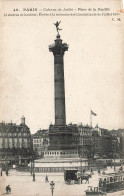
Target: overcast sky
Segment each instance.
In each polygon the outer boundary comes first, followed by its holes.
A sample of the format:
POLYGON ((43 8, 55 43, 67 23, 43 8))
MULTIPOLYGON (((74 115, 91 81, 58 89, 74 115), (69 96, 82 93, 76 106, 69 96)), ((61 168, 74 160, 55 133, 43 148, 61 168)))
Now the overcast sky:
MULTIPOLYGON (((66 115, 67 122, 89 124, 90 122, 90 108, 98 115, 93 117, 93 127, 98 123, 100 127, 111 129, 123 128, 124 126, 123 118, 124 114, 124 60, 123 56, 124 50, 124 41, 122 27, 122 22, 113 22, 110 17, 65 17, 28 17, 24 17, 4 17, 1 24, 2 28, 2 57, 0 70, 1 75, 0 84, 1 91, 0 102, 1 112, 0 121, 10 122, 11 120, 19 125, 21 116, 24 115, 26 119, 26 123, 30 128, 32 133, 36 132, 39 128, 43 129, 48 128, 50 123, 54 123, 54 59, 53 54, 49 52, 48 45, 53 44, 57 33, 53 23, 57 21, 61 21, 60 29, 62 27, 61 37, 69 46, 69 50, 65 52, 64 59, 65 83, 66 115)), ((69 7, 75 8, 82 7, 81 1, 77 3, 69 1, 68 3, 56 3, 56 8, 69 7)), ((55 8, 55 4, 49 1, 49 7, 47 2, 37 2, 31 5, 28 1, 28 6, 44 8, 44 7, 55 8)), ((11 7, 8 1, 5 10, 6 12, 10 12, 14 6, 14 2, 11 2, 11 7)), ((101 7, 113 7, 112 2, 104 1, 104 5, 101 7)), ((99 7, 98 0, 95 5, 90 0, 90 7, 99 7)), ((17 4, 20 9, 24 7, 24 1, 17 4)), ((88 2, 84 1, 83 7, 89 8, 88 2)), ((115 1, 116 8, 119 9, 119 3, 115 1)))

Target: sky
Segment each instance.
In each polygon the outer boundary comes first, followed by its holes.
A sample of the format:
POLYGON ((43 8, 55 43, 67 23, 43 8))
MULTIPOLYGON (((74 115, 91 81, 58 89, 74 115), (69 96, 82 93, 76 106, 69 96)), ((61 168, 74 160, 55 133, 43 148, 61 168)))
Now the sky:
MULTIPOLYGON (((29 16, 21 17, 14 17, 3 17, 1 24, 1 62, 0 71, 1 75, 0 80, 0 106, 1 110, 0 121, 11 122, 18 124, 20 124, 22 115, 24 115, 26 119, 26 124, 30 127, 31 133, 35 133, 39 129, 47 129, 52 121, 54 125, 54 55, 49 51, 48 46, 54 43, 57 34, 54 24, 57 20, 61 22, 60 28, 62 28, 61 35, 62 40, 69 45, 69 49, 65 52, 64 59, 65 87, 66 115, 67 124, 72 122, 77 124, 81 122, 84 124, 90 124, 90 109, 98 115, 92 117, 93 125, 94 126, 98 123, 99 127, 113 129, 124 128, 123 115, 124 117, 124 88, 123 84, 124 78, 124 60, 123 56, 124 48, 123 27, 122 22, 112 21, 111 17, 71 17, 67 16, 27 17, 29 16)), ((31 6, 41 8, 65 8, 71 7, 74 8, 82 7, 82 2, 78 0, 78 3, 70 1, 64 3, 60 2, 55 4, 49 1, 49 7, 47 2, 34 2, 31 4, 27 1, 27 7, 31 6)), ((14 2, 11 2, 11 6, 8 2, 2 12, 11 13, 14 6, 14 2)), ((104 5, 101 7, 109 7, 115 11, 113 7, 112 1, 104 1, 104 5)), ((23 1, 16 4, 16 6, 21 10, 25 5, 23 1)), ((97 0, 95 4, 90 1, 90 7, 100 7, 97 0)), ((89 2, 84 1, 83 7, 89 9, 89 2)), ((115 1, 116 11, 118 10, 120 5, 118 1, 115 1)))

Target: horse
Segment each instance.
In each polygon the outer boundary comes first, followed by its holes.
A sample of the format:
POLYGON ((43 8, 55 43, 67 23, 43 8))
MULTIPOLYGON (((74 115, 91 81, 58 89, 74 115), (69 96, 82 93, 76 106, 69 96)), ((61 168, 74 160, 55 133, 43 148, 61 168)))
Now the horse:
POLYGON ((6 194, 9 193, 11 193, 11 188, 9 184, 7 187, 6 185, 6 194))
POLYGON ((86 180, 85 184, 86 183, 88 182, 89 185, 89 178, 93 177, 90 175, 92 174, 85 174, 80 177, 78 178, 82 180, 80 181, 86 180))

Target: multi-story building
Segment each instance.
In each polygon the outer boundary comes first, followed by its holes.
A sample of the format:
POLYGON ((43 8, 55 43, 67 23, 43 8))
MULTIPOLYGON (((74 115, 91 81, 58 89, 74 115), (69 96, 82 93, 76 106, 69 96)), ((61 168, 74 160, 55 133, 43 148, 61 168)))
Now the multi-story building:
MULTIPOLYGON (((72 137, 70 138, 72 139, 70 148, 74 149, 72 150, 74 151, 78 151, 79 156, 85 158, 113 158, 118 156, 120 149, 122 154, 123 138, 123 134, 122 130, 120 135, 119 133, 121 132, 115 133, 115 129, 114 131, 108 131, 107 129, 96 127, 94 128, 88 125, 84 125, 80 124, 81 125, 73 124, 68 124, 67 126, 69 130, 71 130, 72 137)), ((34 134, 32 135, 33 141, 33 148, 35 152, 35 155, 42 157, 44 156, 47 157, 48 151, 47 153, 48 149, 51 156, 53 155, 51 150, 50 152, 49 148, 50 142, 50 137, 49 130, 39 130, 34 134)), ((65 155, 65 151, 59 153, 62 153, 65 155)), ((71 152, 73 157, 75 157, 75 155, 71 152)), ((56 151, 56 157, 58 152, 59 151, 56 151)), ((58 144, 52 144, 56 146, 58 144)))
POLYGON ((72 133, 72 148, 73 146, 75 151, 76 149, 78 151, 79 150, 79 146, 80 136, 78 129, 78 125, 77 124, 73 124, 71 123, 67 125, 69 126, 68 127, 71 129, 72 133))
POLYGON ((124 129, 119 129, 117 130, 111 130, 110 133, 111 134, 114 139, 115 137, 115 141, 113 143, 114 146, 116 147, 115 156, 120 156, 118 157, 124 158, 124 129))
POLYGON ((97 158, 101 157, 103 152, 102 151, 102 139, 98 131, 94 129, 92 132, 92 141, 94 156, 94 158, 96 158, 99 157, 97 158))
POLYGON ((112 149, 112 143, 111 136, 108 130, 103 128, 99 128, 99 133, 101 137, 102 141, 102 156, 109 157, 111 155, 112 149))
POLYGON ((39 130, 34 134, 32 135, 33 143, 33 149, 35 153, 36 156, 38 156, 42 157, 44 154, 44 150, 45 152, 48 148, 49 144, 49 139, 48 130, 39 130))
POLYGON ((87 125, 82 125, 82 124, 78 126, 79 138, 79 155, 84 158, 88 158, 93 156, 93 151, 92 136, 92 127, 91 127, 87 125))
POLYGON ((92 132, 92 137, 93 145, 95 156, 97 156, 103 158, 112 158, 116 157, 119 151, 119 141, 117 137, 117 135, 113 135, 109 130, 102 128, 96 127, 92 132))
POLYGON ((3 163, 7 162, 12 164, 16 163, 23 164, 29 162, 30 158, 32 154, 32 142, 31 137, 30 130, 26 124, 25 123, 25 118, 24 115, 21 119, 21 124, 19 125, 13 124, 15 123, 3 123, 5 122, 0 123, 0 157, 1 163, 3 163))

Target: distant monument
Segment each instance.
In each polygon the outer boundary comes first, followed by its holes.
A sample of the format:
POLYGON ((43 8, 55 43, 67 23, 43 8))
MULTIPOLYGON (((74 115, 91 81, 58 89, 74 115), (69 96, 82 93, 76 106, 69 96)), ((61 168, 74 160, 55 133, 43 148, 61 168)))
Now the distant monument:
POLYGON ((64 75, 64 55, 65 51, 68 51, 68 46, 66 43, 62 43, 62 39, 60 37, 59 31, 63 29, 58 28, 60 27, 59 26, 60 22, 57 21, 54 25, 56 26, 57 34, 56 38, 53 44, 49 46, 49 51, 53 53, 54 57, 54 95, 55 115, 55 123, 54 125, 50 125, 49 130, 50 144, 48 152, 45 152, 45 156, 49 156, 68 157, 74 157, 74 156, 78 157, 78 153, 76 149, 75 148, 73 135, 73 131, 72 127, 66 125, 65 98, 65 94, 64 75))
POLYGON ((54 58, 54 83, 55 101, 55 125, 65 125, 66 123, 65 106, 65 95, 64 78, 64 62, 63 55, 64 57, 64 52, 68 50, 68 46, 67 44, 63 44, 61 38, 60 40, 59 30, 58 25, 59 27, 60 22, 56 21, 58 22, 55 23, 56 27, 58 33, 56 37, 55 44, 54 44, 51 46, 49 46, 49 51, 52 52, 53 52, 54 58))
POLYGON ((47 151, 46 149, 44 152, 44 158, 39 160, 35 160, 35 169, 36 171, 48 173, 49 172, 64 172, 64 169, 69 168, 77 170, 84 168, 84 169, 88 167, 88 163, 87 159, 80 159, 78 153, 78 147, 76 138, 78 134, 77 130, 77 126, 75 125, 69 124, 71 125, 66 125, 65 95, 64 76, 64 55, 65 51, 68 51, 68 46, 66 43, 62 43, 62 39, 60 39, 60 36, 59 31, 62 29, 59 29, 59 25, 61 21, 59 22, 57 21, 54 25, 56 26, 57 34, 56 38, 53 44, 49 46, 49 51, 53 53, 54 57, 54 94, 55 116, 55 123, 54 125, 50 125, 49 130, 49 134, 50 144, 47 151))

